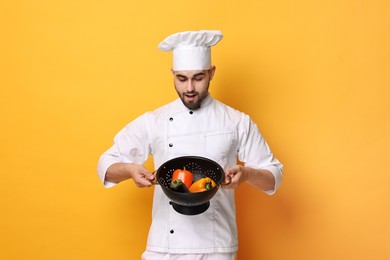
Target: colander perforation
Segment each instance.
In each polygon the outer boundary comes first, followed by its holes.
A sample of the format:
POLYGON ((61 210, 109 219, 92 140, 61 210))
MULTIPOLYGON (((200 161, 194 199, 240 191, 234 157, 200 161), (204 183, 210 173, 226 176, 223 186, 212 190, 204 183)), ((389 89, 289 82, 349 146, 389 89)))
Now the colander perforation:
POLYGON ((213 179, 214 181, 218 181, 218 179, 217 172, 221 169, 218 167, 214 169, 209 169, 206 167, 202 167, 199 163, 193 162, 188 162, 183 164, 183 167, 173 168, 169 168, 166 166, 162 167, 163 170, 167 172, 167 174, 165 174, 161 177, 158 179, 159 184, 169 188, 171 183, 172 179, 173 172, 177 169, 185 169, 193 173, 194 177, 194 181, 195 181, 202 178, 209 177, 213 179))

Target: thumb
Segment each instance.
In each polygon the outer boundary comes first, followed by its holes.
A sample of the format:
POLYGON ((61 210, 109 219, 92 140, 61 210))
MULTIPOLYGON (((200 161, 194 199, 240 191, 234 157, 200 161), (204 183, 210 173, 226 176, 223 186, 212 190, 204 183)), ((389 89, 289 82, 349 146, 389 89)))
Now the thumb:
POLYGON ((225 171, 225 174, 224 179, 222 185, 225 186, 230 184, 232 180, 231 179, 231 175, 230 170, 226 170, 228 171, 225 171))
POLYGON ((156 179, 156 174, 155 176, 156 171, 152 172, 154 173, 150 173, 145 176, 147 179, 151 181, 155 181, 156 179))

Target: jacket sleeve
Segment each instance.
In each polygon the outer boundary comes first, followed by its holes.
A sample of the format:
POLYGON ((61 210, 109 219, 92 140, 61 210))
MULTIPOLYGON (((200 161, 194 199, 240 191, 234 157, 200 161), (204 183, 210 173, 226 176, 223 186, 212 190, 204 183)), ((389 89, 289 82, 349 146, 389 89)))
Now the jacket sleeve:
POLYGON ((271 190, 263 191, 270 195, 274 194, 279 187, 281 183, 282 179, 283 165, 275 158, 266 141, 260 132, 257 126, 247 115, 243 115, 240 125, 239 134, 239 139, 238 156, 239 160, 243 162, 245 166, 250 167, 256 169, 265 169, 270 171, 274 175, 275 181, 275 187, 271 190))
POLYGON ((130 123, 126 126, 115 136, 113 145, 105 152, 100 156, 97 167, 98 177, 106 188, 116 185, 116 183, 105 181, 105 176, 108 168, 115 163, 133 163, 143 165, 146 161, 150 152, 150 145, 146 122, 146 116, 143 115, 130 123))

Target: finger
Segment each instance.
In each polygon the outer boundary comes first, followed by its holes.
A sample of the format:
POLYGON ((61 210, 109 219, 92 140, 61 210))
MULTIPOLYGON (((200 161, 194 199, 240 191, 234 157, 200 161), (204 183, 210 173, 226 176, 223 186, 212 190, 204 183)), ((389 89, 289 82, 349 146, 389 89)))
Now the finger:
POLYGON ((153 185, 153 182, 150 180, 145 177, 147 176, 142 176, 144 177, 138 178, 135 180, 137 186, 142 188, 143 187, 149 187, 153 185))
POLYGON ((226 172, 226 176, 224 176, 232 181, 234 177, 236 172, 231 170, 230 170, 226 172))
POLYGON ((154 171, 152 174, 151 172, 151 174, 147 176, 147 180, 148 179, 152 181, 155 181, 156 180, 156 176, 154 171))
POLYGON ((224 189, 234 189, 234 186, 232 182, 230 181, 227 183, 220 186, 224 189))
POLYGON ((223 186, 227 186, 227 185, 231 184, 232 180, 229 174, 226 174, 224 180, 222 184, 223 186))
POLYGON ((153 185, 157 183, 157 179, 154 171, 153 173, 145 175, 145 178, 153 185))
POLYGON ((149 187, 153 186, 154 183, 152 181, 145 179, 143 179, 141 186, 142 187, 149 187))
POLYGON ((158 184, 157 178, 154 176, 155 177, 151 177, 149 180, 153 185, 156 184, 158 184))
POLYGON ((234 166, 226 172, 232 176, 236 174, 236 173, 240 171, 240 170, 239 166, 235 165, 237 166, 234 166))

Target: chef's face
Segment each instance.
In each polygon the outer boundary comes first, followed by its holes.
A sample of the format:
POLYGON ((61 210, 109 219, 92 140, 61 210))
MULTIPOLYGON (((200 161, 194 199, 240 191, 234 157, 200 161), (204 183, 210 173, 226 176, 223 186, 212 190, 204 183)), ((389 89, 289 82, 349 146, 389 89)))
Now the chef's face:
POLYGON ((208 95, 209 84, 213 77, 215 72, 215 65, 209 70, 205 70, 183 71, 172 71, 174 78, 174 82, 175 88, 179 96, 186 107, 190 109, 196 109, 200 108, 201 103, 208 95))

